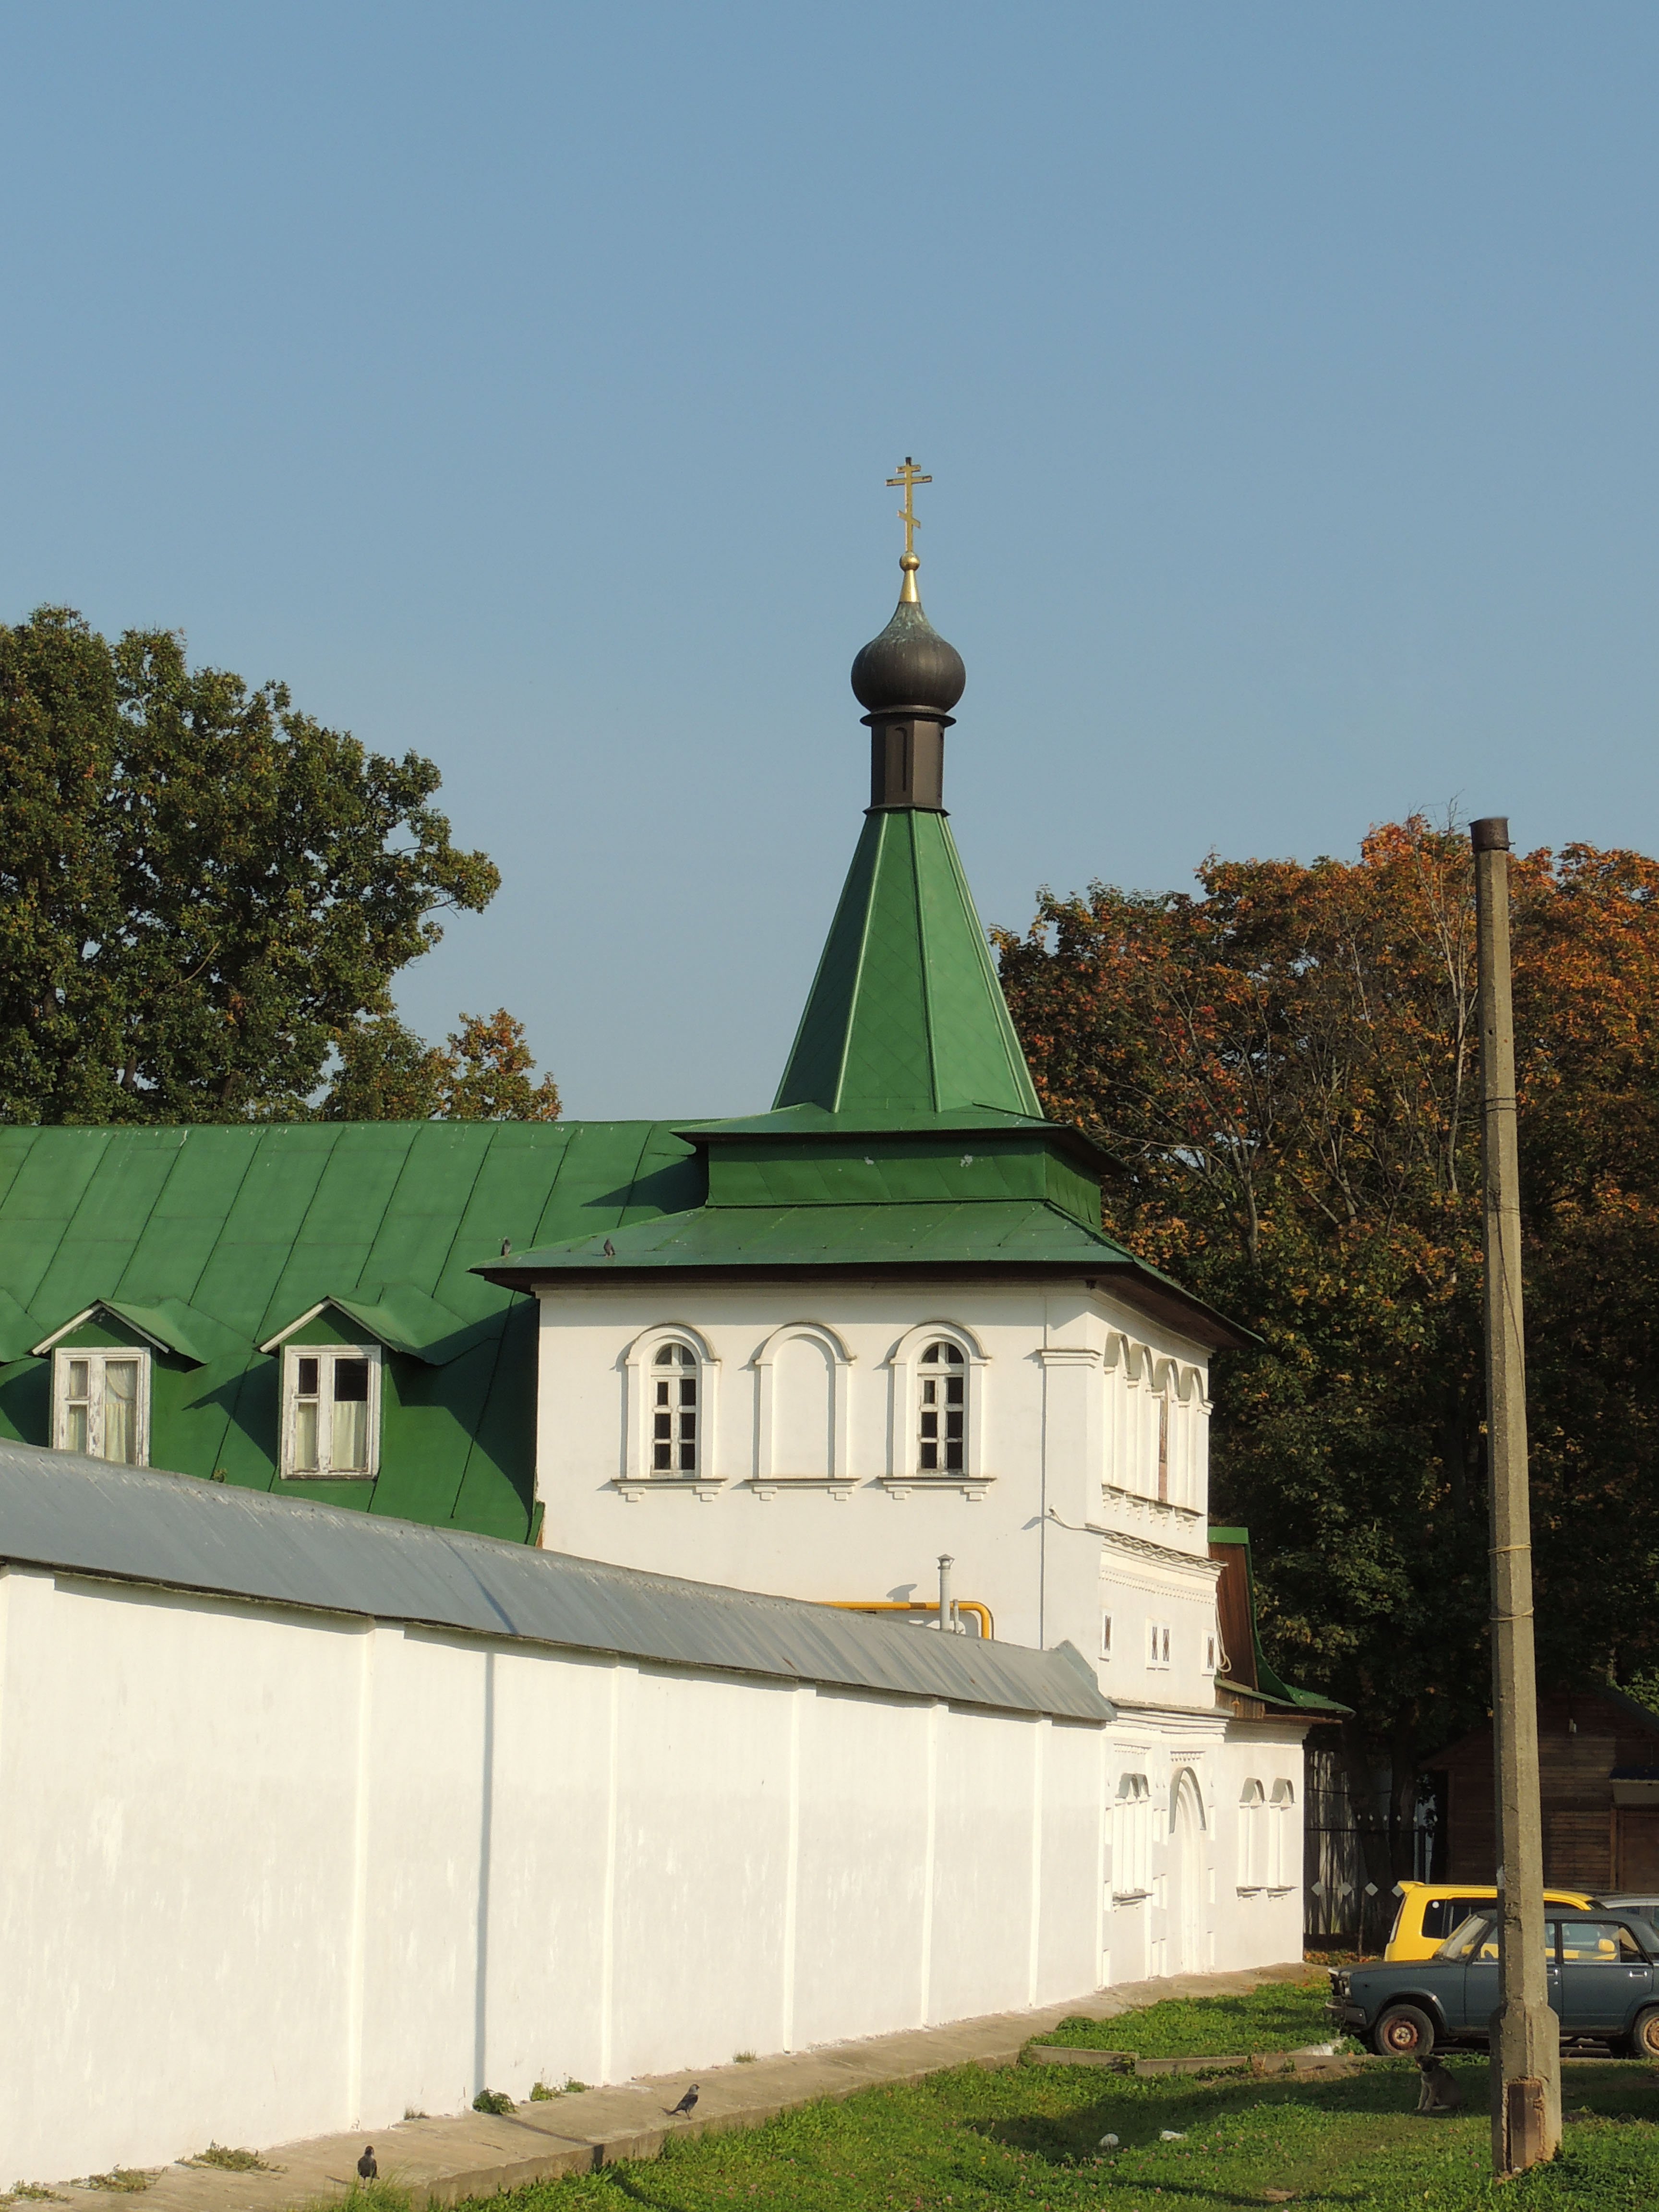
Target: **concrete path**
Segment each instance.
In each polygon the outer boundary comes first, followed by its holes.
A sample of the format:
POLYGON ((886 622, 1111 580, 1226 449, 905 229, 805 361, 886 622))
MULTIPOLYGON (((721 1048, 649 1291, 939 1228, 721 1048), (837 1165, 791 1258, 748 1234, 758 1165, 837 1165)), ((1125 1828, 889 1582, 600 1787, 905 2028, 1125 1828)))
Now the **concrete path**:
MULTIPOLYGON (((670 2133, 694 2136, 757 2126, 787 2109, 876 2086, 910 2083, 967 2063, 994 2069, 1014 2063, 1024 2045, 1071 2016, 1108 2017, 1170 1997, 1243 1993, 1267 1981, 1310 1978, 1317 1970, 1299 1961, 1250 1972, 1175 1977, 1116 1987, 1041 2009, 1001 2014, 702 2071, 697 2110, 689 2121, 666 2116, 693 2075, 684 2073, 520 2105, 511 2116, 462 2115, 404 2122, 371 2130, 381 2178, 408 2189, 415 2207, 449 2204, 550 2177, 588 2172, 617 2160, 654 2157, 670 2133)), ((283 2212, 309 2198, 339 2197, 349 2188, 366 2137, 355 2132, 288 2144, 262 2152, 272 2170, 241 2172, 179 2165, 166 2168, 142 2198, 142 2212, 283 2212)))

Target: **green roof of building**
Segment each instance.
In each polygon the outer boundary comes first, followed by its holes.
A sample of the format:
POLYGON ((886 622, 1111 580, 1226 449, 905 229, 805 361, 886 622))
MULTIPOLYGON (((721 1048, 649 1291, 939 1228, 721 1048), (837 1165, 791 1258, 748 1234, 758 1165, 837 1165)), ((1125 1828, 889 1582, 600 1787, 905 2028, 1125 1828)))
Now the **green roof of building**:
POLYGON ((1237 1347, 1250 1340, 1221 1316, 1098 1230, 1091 1231, 1060 1206, 1039 1199, 989 1199, 832 1204, 821 1200, 796 1205, 711 1205, 557 1246, 540 1247, 484 1265, 490 1280, 524 1286, 554 1279, 596 1280, 670 1270, 744 1271, 762 1275, 839 1270, 855 1274, 873 1268, 961 1275, 1057 1274, 1097 1279, 1135 1304, 1208 1346, 1237 1347))
POLYGON ((945 816, 923 808, 868 812, 775 1104, 782 1109, 811 1103, 840 1117, 951 1113, 970 1108, 1041 1120, 1042 1114, 945 816))
POLYGON ((143 1127, 0 1127, 0 1436, 40 1444, 50 1441, 49 1340, 86 1316, 95 1341, 145 1340, 152 1346, 151 1462, 265 1489, 276 1482, 278 1340, 323 1305, 387 1347, 379 1480, 282 1486, 343 1505, 520 1539, 532 1532, 535 1318, 532 1303, 475 1272, 502 1246, 611 1232, 696 1203, 703 1175, 687 1142, 663 1123, 385 1123, 143 1127))

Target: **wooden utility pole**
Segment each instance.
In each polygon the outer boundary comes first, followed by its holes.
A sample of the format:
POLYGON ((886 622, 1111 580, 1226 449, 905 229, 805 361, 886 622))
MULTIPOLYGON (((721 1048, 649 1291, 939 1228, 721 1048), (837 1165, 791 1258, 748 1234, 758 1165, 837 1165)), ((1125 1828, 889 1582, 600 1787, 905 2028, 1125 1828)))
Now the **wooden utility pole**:
POLYGON ((1516 2174, 1557 2153, 1561 2137, 1559 2026, 1548 2002, 1538 1753, 1510 937, 1509 840, 1506 817, 1489 817, 1472 823, 1476 891, 1484 1132, 1485 1321, 1489 1468, 1497 1875, 1500 1928, 1499 2006, 1492 2021, 1493 2161, 1498 2175, 1516 2174))

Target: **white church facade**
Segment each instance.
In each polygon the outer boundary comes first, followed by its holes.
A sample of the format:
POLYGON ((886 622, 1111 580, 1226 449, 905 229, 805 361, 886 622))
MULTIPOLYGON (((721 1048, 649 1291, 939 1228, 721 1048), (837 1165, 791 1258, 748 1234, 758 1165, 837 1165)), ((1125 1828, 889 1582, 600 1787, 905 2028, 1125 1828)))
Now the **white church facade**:
POLYGON ((513 1255, 479 1273, 535 1296, 539 1305, 536 1475, 544 1545, 637 1568, 903 1617, 1046 1651, 1067 1644, 1086 1659, 1113 1710, 1099 1982, 1295 1958, 1302 1934, 1303 1739, 1320 1702, 1269 1696, 1224 1638, 1208 1530, 1209 1358, 1247 1341, 1230 1323, 1103 1233, 1097 1158, 1086 1137, 1042 1118, 942 805, 945 736, 965 682, 961 659, 926 620, 907 552, 902 594, 890 626, 857 656, 852 679, 871 732, 871 805, 773 1110, 743 1121, 682 1127, 702 1173, 702 1204, 608 1235, 513 1255))

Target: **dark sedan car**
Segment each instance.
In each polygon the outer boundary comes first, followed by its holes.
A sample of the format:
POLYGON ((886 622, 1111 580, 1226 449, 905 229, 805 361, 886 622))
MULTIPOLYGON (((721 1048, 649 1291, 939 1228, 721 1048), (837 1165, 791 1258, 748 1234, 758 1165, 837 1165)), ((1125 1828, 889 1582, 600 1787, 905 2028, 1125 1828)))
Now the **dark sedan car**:
MULTIPOLYGON (((1419 2057, 1438 2045, 1486 2043, 1490 2020, 1498 2003, 1498 1926, 1492 1912, 1476 1912, 1465 1920, 1431 1959, 1333 1970, 1328 2014, 1345 2032, 1364 2039, 1382 2055, 1419 2057)), ((1652 1923, 1630 1913, 1598 1909, 1547 1917, 1548 2001, 1559 2019, 1564 2039, 1592 2039, 1644 2058, 1659 2059, 1659 1986, 1655 1986, 1659 1935, 1652 1923)))

